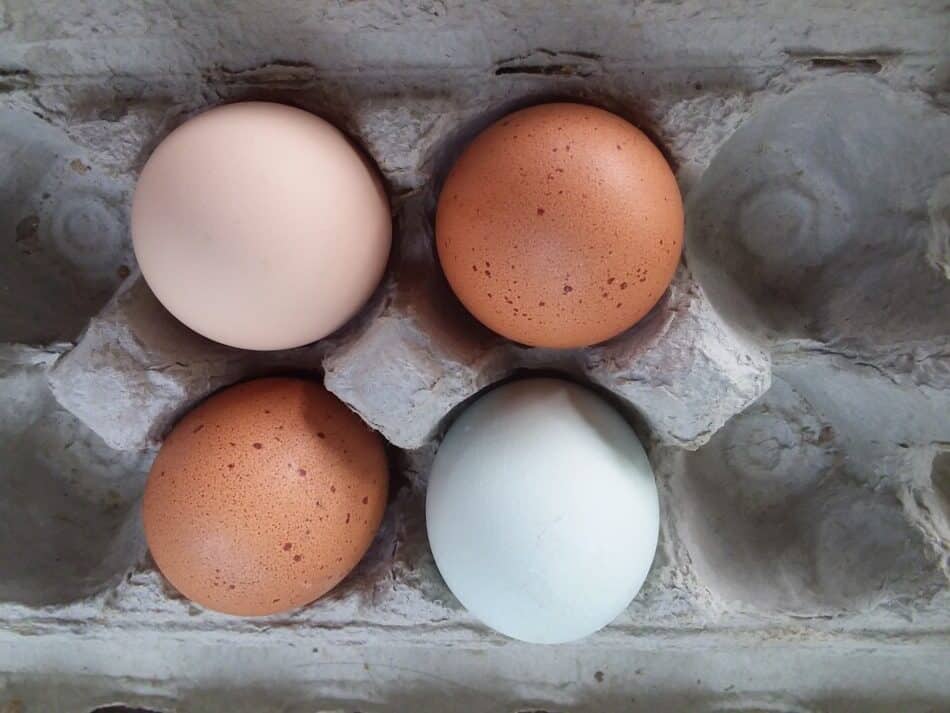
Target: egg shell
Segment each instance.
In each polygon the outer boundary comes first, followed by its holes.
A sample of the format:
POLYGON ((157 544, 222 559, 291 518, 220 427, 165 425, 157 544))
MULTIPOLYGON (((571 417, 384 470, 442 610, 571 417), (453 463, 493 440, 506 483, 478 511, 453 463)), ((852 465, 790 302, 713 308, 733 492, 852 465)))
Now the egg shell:
POLYGON ((356 314, 372 294, 384 272, 390 251, 392 222, 388 201, 376 170, 339 130, 319 117, 296 108, 268 102, 244 102, 214 108, 184 123, 160 143, 143 168, 132 202, 131 229, 134 250, 144 278, 161 303, 185 325, 211 339, 235 347, 260 350, 293 348, 318 340, 336 330, 356 314))
POLYGON ((330 590, 346 576, 367 551, 382 520, 387 498, 388 472, 383 440, 321 385, 303 379, 269 378, 246 382, 217 393, 186 415, 166 439, 150 471, 143 502, 144 527, 151 554, 164 576, 185 596, 210 609, 236 615, 264 615, 304 606, 330 590))
POLYGON ((441 189, 436 216, 436 240, 439 259, 450 285, 465 307, 487 327, 514 341, 534 346, 569 348, 599 343, 621 333, 645 316, 667 290, 680 258, 684 231, 682 198, 668 162, 645 134, 624 119, 598 108, 574 103, 550 103, 509 114, 477 136, 457 160, 441 189))
POLYGON ((450 590, 475 617, 504 635, 534 643, 560 643, 585 637, 611 622, 629 605, 647 577, 656 550, 659 528, 658 496, 651 465, 633 430, 614 408, 586 388, 559 379, 537 378, 508 383, 484 395, 467 408, 450 428, 437 453, 428 484, 426 514, 428 536, 436 563, 450 590))

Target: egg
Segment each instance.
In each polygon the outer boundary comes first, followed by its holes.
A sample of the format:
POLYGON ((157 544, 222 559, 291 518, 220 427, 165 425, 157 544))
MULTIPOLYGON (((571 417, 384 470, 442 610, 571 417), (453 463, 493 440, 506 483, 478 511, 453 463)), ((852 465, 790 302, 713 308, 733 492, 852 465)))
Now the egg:
POLYGON ((650 463, 633 430, 614 408, 586 388, 558 379, 532 378, 499 386, 469 406, 447 432, 434 461, 427 489, 426 520, 429 540, 436 564, 450 590, 475 617, 504 635, 532 643, 561 643, 587 636, 614 620, 638 593, 650 569, 658 541, 659 516, 657 491, 650 463))
POLYGON ((436 213, 436 241, 439 260, 450 285, 464 306, 488 328, 514 341, 533 346, 561 348, 582 347, 604 341, 631 327, 651 310, 668 288, 681 254, 684 230, 682 200, 673 172, 659 150, 643 132, 625 120, 600 108, 572 103, 550 103, 509 114, 477 136, 454 164, 442 187, 436 213))
POLYGON ((185 325, 212 340, 235 347, 259 350, 287 349, 309 343, 330 334, 355 315, 372 294, 384 272, 391 246, 391 215, 386 195, 375 169, 335 126, 303 110, 274 103, 248 102, 217 107, 186 122, 160 143, 143 168, 132 202, 131 229, 134 251, 144 278, 161 303, 185 325))
POLYGON ((181 594, 210 609, 234 615, 265 615, 301 607, 328 592, 352 570, 368 549, 382 520, 387 497, 388 471, 382 439, 319 384, 300 379, 268 378, 243 383, 215 394, 185 416, 166 438, 149 473, 143 501, 143 521, 150 552, 161 572, 181 594))

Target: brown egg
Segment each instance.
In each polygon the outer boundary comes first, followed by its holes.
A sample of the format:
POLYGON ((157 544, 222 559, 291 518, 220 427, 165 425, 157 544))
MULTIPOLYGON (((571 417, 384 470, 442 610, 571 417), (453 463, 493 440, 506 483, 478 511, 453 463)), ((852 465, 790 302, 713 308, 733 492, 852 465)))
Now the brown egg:
POLYGON ((210 609, 236 615, 264 615, 297 608, 318 598, 342 580, 367 551, 382 520, 387 497, 388 471, 382 439, 322 386, 302 379, 268 378, 240 384, 217 393, 185 416, 166 439, 149 474, 143 505, 145 533, 154 561, 173 586, 187 597, 210 609))
POLYGON ((678 185, 667 161, 645 134, 628 122, 604 110, 580 104, 551 103, 515 112, 486 129, 465 149, 444 183, 437 208, 436 237, 439 258, 451 287, 468 310, 487 327, 515 341, 534 346, 566 348, 591 345, 613 337, 636 323, 655 305, 669 285, 679 260, 683 241, 683 207, 678 185))

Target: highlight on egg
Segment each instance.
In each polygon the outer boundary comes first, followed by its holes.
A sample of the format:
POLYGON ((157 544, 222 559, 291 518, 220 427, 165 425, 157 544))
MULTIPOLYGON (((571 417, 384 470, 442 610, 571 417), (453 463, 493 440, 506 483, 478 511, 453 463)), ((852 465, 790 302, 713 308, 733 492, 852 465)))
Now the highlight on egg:
POLYGON ((135 191, 131 215, 131 232, 135 255, 146 282, 162 304, 185 325, 208 338, 230 346, 258 350, 288 349, 313 342, 331 334, 354 316, 369 299, 382 278, 390 252, 392 220, 388 201, 376 168, 330 123, 302 109, 268 102, 245 102, 216 107, 184 123, 160 143, 144 166, 135 191))
POLYGON ((263 378, 230 387, 210 397, 183 418, 165 440, 149 473, 143 501, 143 518, 147 544, 160 571, 180 593, 201 605, 226 614, 257 616, 278 613, 306 605, 332 590, 357 564, 371 545, 383 517, 388 491, 388 466, 382 439, 320 384, 293 378, 263 378))
POLYGON ((651 466, 637 436, 619 412, 590 390, 561 379, 533 378, 503 384, 473 402, 449 429, 437 453, 430 475, 426 503, 426 523, 430 546, 438 568, 450 590, 477 619, 506 636, 533 643, 562 643, 588 636, 616 619, 636 596, 648 575, 657 547, 659 527, 658 495, 651 466))
POLYGON ((450 286, 468 311, 488 328, 516 342, 539 347, 568 348, 588 346, 612 338, 641 320, 665 293, 680 260, 684 227, 682 199, 675 177, 663 155, 642 131, 617 115, 595 107, 573 103, 547 103, 514 112, 488 127, 467 146, 448 174, 439 196, 435 225, 437 255, 450 286))

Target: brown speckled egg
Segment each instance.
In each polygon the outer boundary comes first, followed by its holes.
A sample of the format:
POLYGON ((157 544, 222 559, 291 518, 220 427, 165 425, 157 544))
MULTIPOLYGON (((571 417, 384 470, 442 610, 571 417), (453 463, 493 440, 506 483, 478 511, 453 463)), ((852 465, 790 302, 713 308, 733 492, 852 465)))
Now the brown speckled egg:
POLYGON ((143 512, 145 532, 152 556, 163 574, 185 596, 210 609, 237 615, 266 615, 299 607, 317 599, 341 581, 367 551, 381 522, 387 498, 388 470, 382 439, 320 384, 300 379, 266 378, 240 384, 215 394, 184 417, 166 439, 152 467, 144 495, 143 512))
POLYGON ((505 337, 528 345, 561 348, 586 346, 607 340, 630 327, 650 311, 668 287, 681 255, 684 228, 682 200, 675 178, 663 155, 643 132, 620 117, 592 106, 553 102, 509 114, 476 137, 454 165, 441 190, 436 217, 436 239, 439 258, 450 285, 465 307, 483 324, 505 337))

